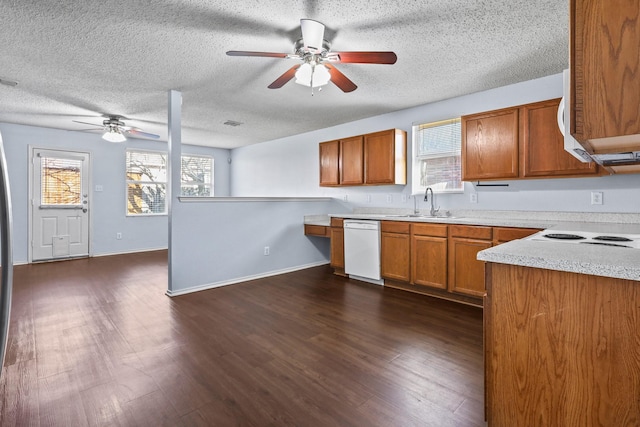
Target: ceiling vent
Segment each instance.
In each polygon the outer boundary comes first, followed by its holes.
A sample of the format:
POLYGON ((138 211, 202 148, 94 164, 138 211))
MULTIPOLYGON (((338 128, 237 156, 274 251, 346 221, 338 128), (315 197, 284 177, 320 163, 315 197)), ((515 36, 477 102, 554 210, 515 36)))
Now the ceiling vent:
POLYGON ((230 126, 235 127, 242 125, 244 123, 240 122, 231 120, 227 120, 222 124, 230 126))

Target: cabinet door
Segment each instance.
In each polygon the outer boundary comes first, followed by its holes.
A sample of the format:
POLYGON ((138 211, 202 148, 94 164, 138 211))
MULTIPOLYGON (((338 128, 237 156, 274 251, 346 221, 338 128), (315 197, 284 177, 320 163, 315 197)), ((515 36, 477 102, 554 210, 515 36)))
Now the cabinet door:
POLYGON ((524 157, 524 177, 583 175, 596 174, 598 171, 596 162, 585 163, 581 162, 564 150, 564 138, 558 127, 557 120, 557 113, 560 99, 524 105, 520 117, 522 124, 522 134, 524 157))
POLYGON ((413 284, 423 285, 443 289, 447 288, 447 237, 439 237, 416 235, 412 235, 412 258, 411 262, 412 268, 412 273, 411 280, 413 284))
POLYGON ((395 134, 394 130, 390 130, 366 135, 364 137, 365 180, 366 184, 395 184, 395 134))
POLYGON ((331 227, 330 234, 330 254, 331 258, 330 262, 330 266, 337 269, 344 269, 344 229, 336 227, 331 227))
POLYGON ((637 148, 640 141, 640 116, 637 111, 640 100, 640 36, 640 27, 638 23, 640 11, 640 1, 613 1, 571 0, 570 5, 571 29, 570 38, 571 90, 571 116, 572 134, 580 141, 589 141, 596 152, 630 151, 637 148))
POLYGON ((449 291, 478 297, 482 297, 486 294, 485 283, 485 263, 477 260, 477 253, 492 246, 490 241, 459 238, 449 238, 449 291))
POLYGON ((358 185, 363 184, 364 170, 363 141, 363 136, 357 136, 340 140, 341 153, 340 160, 340 181, 341 185, 358 185))
POLYGON ((330 141, 319 144, 319 148, 320 168, 319 166, 320 175, 319 182, 320 186, 334 186, 339 185, 340 181, 339 169, 340 141, 330 141))
POLYGON ((519 132, 518 111, 517 107, 462 117, 462 181, 469 181, 491 179, 517 178, 519 174, 518 162, 519 158, 519 132))
POLYGON ((409 234, 390 233, 382 232, 381 235, 381 276, 384 278, 404 282, 410 282, 410 238, 409 234))

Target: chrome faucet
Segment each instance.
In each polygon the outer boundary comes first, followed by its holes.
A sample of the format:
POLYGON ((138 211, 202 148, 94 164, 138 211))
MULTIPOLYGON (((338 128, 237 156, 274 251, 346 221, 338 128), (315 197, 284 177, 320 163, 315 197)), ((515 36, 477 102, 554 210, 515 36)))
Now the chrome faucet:
POLYGON ((436 215, 440 208, 436 209, 434 207, 434 195, 433 191, 431 187, 427 187, 425 191, 425 195, 424 200, 426 203, 428 200, 429 191, 431 191, 431 199, 430 216, 436 216, 436 215))

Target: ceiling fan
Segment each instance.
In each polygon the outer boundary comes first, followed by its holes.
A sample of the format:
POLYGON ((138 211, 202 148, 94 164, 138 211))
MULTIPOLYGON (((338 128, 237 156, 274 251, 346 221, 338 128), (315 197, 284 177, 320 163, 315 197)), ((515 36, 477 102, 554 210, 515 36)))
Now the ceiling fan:
POLYGON ((295 44, 293 54, 264 52, 240 51, 229 51, 225 53, 230 56, 249 56, 266 57, 298 60, 303 62, 292 67, 267 87, 274 90, 281 87, 295 77, 296 83, 311 87, 313 96, 313 88, 325 85, 330 81, 344 92, 352 92, 358 87, 332 64, 337 63, 359 63, 382 64, 394 64, 398 58, 394 52, 361 51, 357 52, 332 52, 328 41, 324 39, 325 26, 320 22, 309 19, 300 19, 302 36, 295 44))
MULTIPOLYGON (((126 138, 125 134, 130 134, 133 136, 140 136, 148 138, 158 139, 161 136, 154 134, 145 132, 137 128, 129 126, 126 126, 122 119, 126 119, 125 117, 116 115, 106 116, 101 125, 97 124, 73 120, 73 122, 97 127, 104 131, 102 138, 110 142, 118 143, 119 142, 124 142, 126 138)), ((90 129, 83 129, 79 131, 98 131, 99 129, 92 128, 90 129)))

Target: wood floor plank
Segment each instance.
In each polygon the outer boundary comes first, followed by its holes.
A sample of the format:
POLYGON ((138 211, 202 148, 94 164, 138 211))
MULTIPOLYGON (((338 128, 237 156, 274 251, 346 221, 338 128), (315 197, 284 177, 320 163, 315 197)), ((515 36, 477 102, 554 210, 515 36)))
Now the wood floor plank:
POLYGON ((483 426, 483 385, 482 310, 333 275, 327 265, 172 298, 166 296, 167 253, 159 251, 16 267, 14 297, 7 360, 0 379, 0 426, 166 425, 191 426, 205 425, 254 427, 273 426, 483 426))

